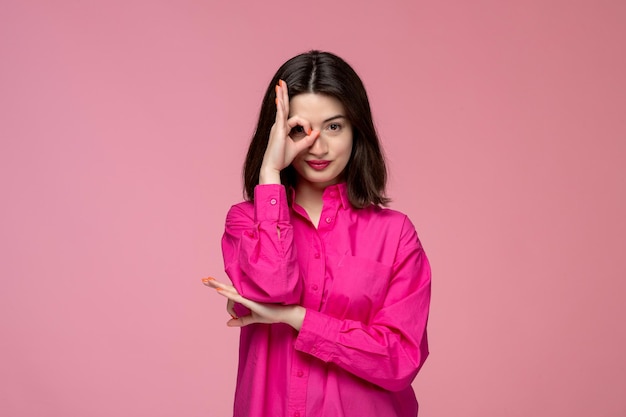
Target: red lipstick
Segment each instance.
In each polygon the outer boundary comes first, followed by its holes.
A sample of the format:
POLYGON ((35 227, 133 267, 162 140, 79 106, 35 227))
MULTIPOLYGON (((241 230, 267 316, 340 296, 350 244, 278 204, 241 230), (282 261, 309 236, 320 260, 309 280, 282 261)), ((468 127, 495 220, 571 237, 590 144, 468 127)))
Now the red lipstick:
POLYGON ((322 160, 311 160, 305 162, 312 168, 319 171, 325 169, 330 163, 330 161, 322 160))

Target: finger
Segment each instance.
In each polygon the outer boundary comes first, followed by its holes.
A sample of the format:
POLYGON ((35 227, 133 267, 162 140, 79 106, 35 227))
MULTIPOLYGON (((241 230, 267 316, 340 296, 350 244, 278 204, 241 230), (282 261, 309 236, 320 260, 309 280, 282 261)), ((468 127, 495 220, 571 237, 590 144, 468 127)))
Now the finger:
POLYGON ((283 96, 281 91, 282 89, 280 85, 275 85, 276 100, 275 98, 276 104, 276 114, 275 123, 278 125, 282 125, 284 122, 286 113, 284 111, 283 96))
POLYGON ((234 305, 235 305, 234 301, 228 299, 226 309, 229 314, 233 319, 237 319, 238 318, 236 313, 234 309, 234 305))
POLYGON ((212 277, 205 277, 207 278, 202 278, 202 283, 207 286, 211 286, 210 283, 216 279, 212 277))
POLYGON ((221 295, 229 299, 246 307, 252 311, 263 311, 264 309, 262 305, 254 301, 248 299, 240 295, 238 292, 229 290, 229 289, 216 288, 217 292, 221 295))
POLYGON ((304 129, 307 135, 311 134, 312 130, 312 127, 309 121, 301 117, 296 115, 297 116, 293 116, 287 120, 287 126, 291 129, 297 126, 302 126, 304 129))
POLYGON ((227 290, 235 293, 238 294, 238 293, 235 287, 229 284, 223 283, 213 278, 212 279, 205 281, 203 279, 203 283, 208 286, 212 288, 217 289, 227 290))
POLYGON ((289 103, 290 105, 288 90, 288 86, 286 82, 287 81, 281 80, 280 81, 282 88, 283 100, 285 113, 284 113, 287 118, 289 114, 289 103))
POLYGON ((253 323, 252 317, 250 315, 241 317, 237 318, 234 318, 230 320, 226 323, 228 327, 242 327, 253 323))
POLYGON ((276 87, 277 104, 280 108, 282 113, 283 121, 288 118, 289 110, 289 99, 287 83, 283 80, 279 80, 278 84, 276 87))
POLYGON ((249 302, 251 301, 243 297, 233 288, 232 290, 228 288, 220 287, 215 287, 216 291, 221 295, 227 298, 235 303, 239 303, 243 305, 247 305, 243 303, 245 302, 249 302))
POLYGON ((296 153, 299 153, 308 148, 312 146, 314 142, 318 139, 320 132, 316 130, 312 130, 309 134, 300 140, 294 143, 295 147, 296 153))

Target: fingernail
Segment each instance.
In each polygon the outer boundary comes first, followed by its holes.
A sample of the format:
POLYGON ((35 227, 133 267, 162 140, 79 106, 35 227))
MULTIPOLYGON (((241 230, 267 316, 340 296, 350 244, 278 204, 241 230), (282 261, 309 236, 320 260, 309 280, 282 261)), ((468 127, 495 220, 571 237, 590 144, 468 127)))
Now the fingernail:
POLYGON ((230 314, 231 318, 235 320, 239 319, 237 318, 239 317, 233 316, 235 315, 230 314))
POLYGON ((282 87, 283 87, 285 83, 281 78, 279 81, 279 85, 282 87))
POLYGON ((307 134, 310 135, 311 134, 313 130, 310 128, 309 129, 307 134))
POLYGON ((279 93, 279 89, 280 87, 278 84, 276 87, 275 85, 275 91, 277 95, 279 93))
POLYGON ((220 292, 223 290, 220 288, 216 288, 216 291, 220 292))
POLYGON ((275 98, 275 104, 278 105, 278 98, 275 98))

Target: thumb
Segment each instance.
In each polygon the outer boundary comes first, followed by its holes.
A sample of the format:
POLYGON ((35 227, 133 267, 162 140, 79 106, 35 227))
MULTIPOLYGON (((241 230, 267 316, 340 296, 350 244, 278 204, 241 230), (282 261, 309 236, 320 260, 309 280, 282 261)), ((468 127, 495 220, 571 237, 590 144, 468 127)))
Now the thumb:
POLYGON ((231 319, 226 323, 228 327, 243 327, 247 325, 251 324, 254 322, 252 316, 250 315, 246 315, 248 316, 237 317, 239 318, 233 318, 231 319))

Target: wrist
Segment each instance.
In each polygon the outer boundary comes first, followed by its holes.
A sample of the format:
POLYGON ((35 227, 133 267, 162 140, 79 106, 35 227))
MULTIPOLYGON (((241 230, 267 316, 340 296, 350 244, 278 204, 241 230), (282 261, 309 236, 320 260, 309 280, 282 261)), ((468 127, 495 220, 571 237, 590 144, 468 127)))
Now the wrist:
POLYGON ((259 184, 281 184, 280 171, 275 169, 262 167, 259 174, 259 184))
POLYGON ((290 310, 284 322, 292 327, 297 330, 300 331, 306 314, 306 310, 303 306, 294 305, 290 310))

